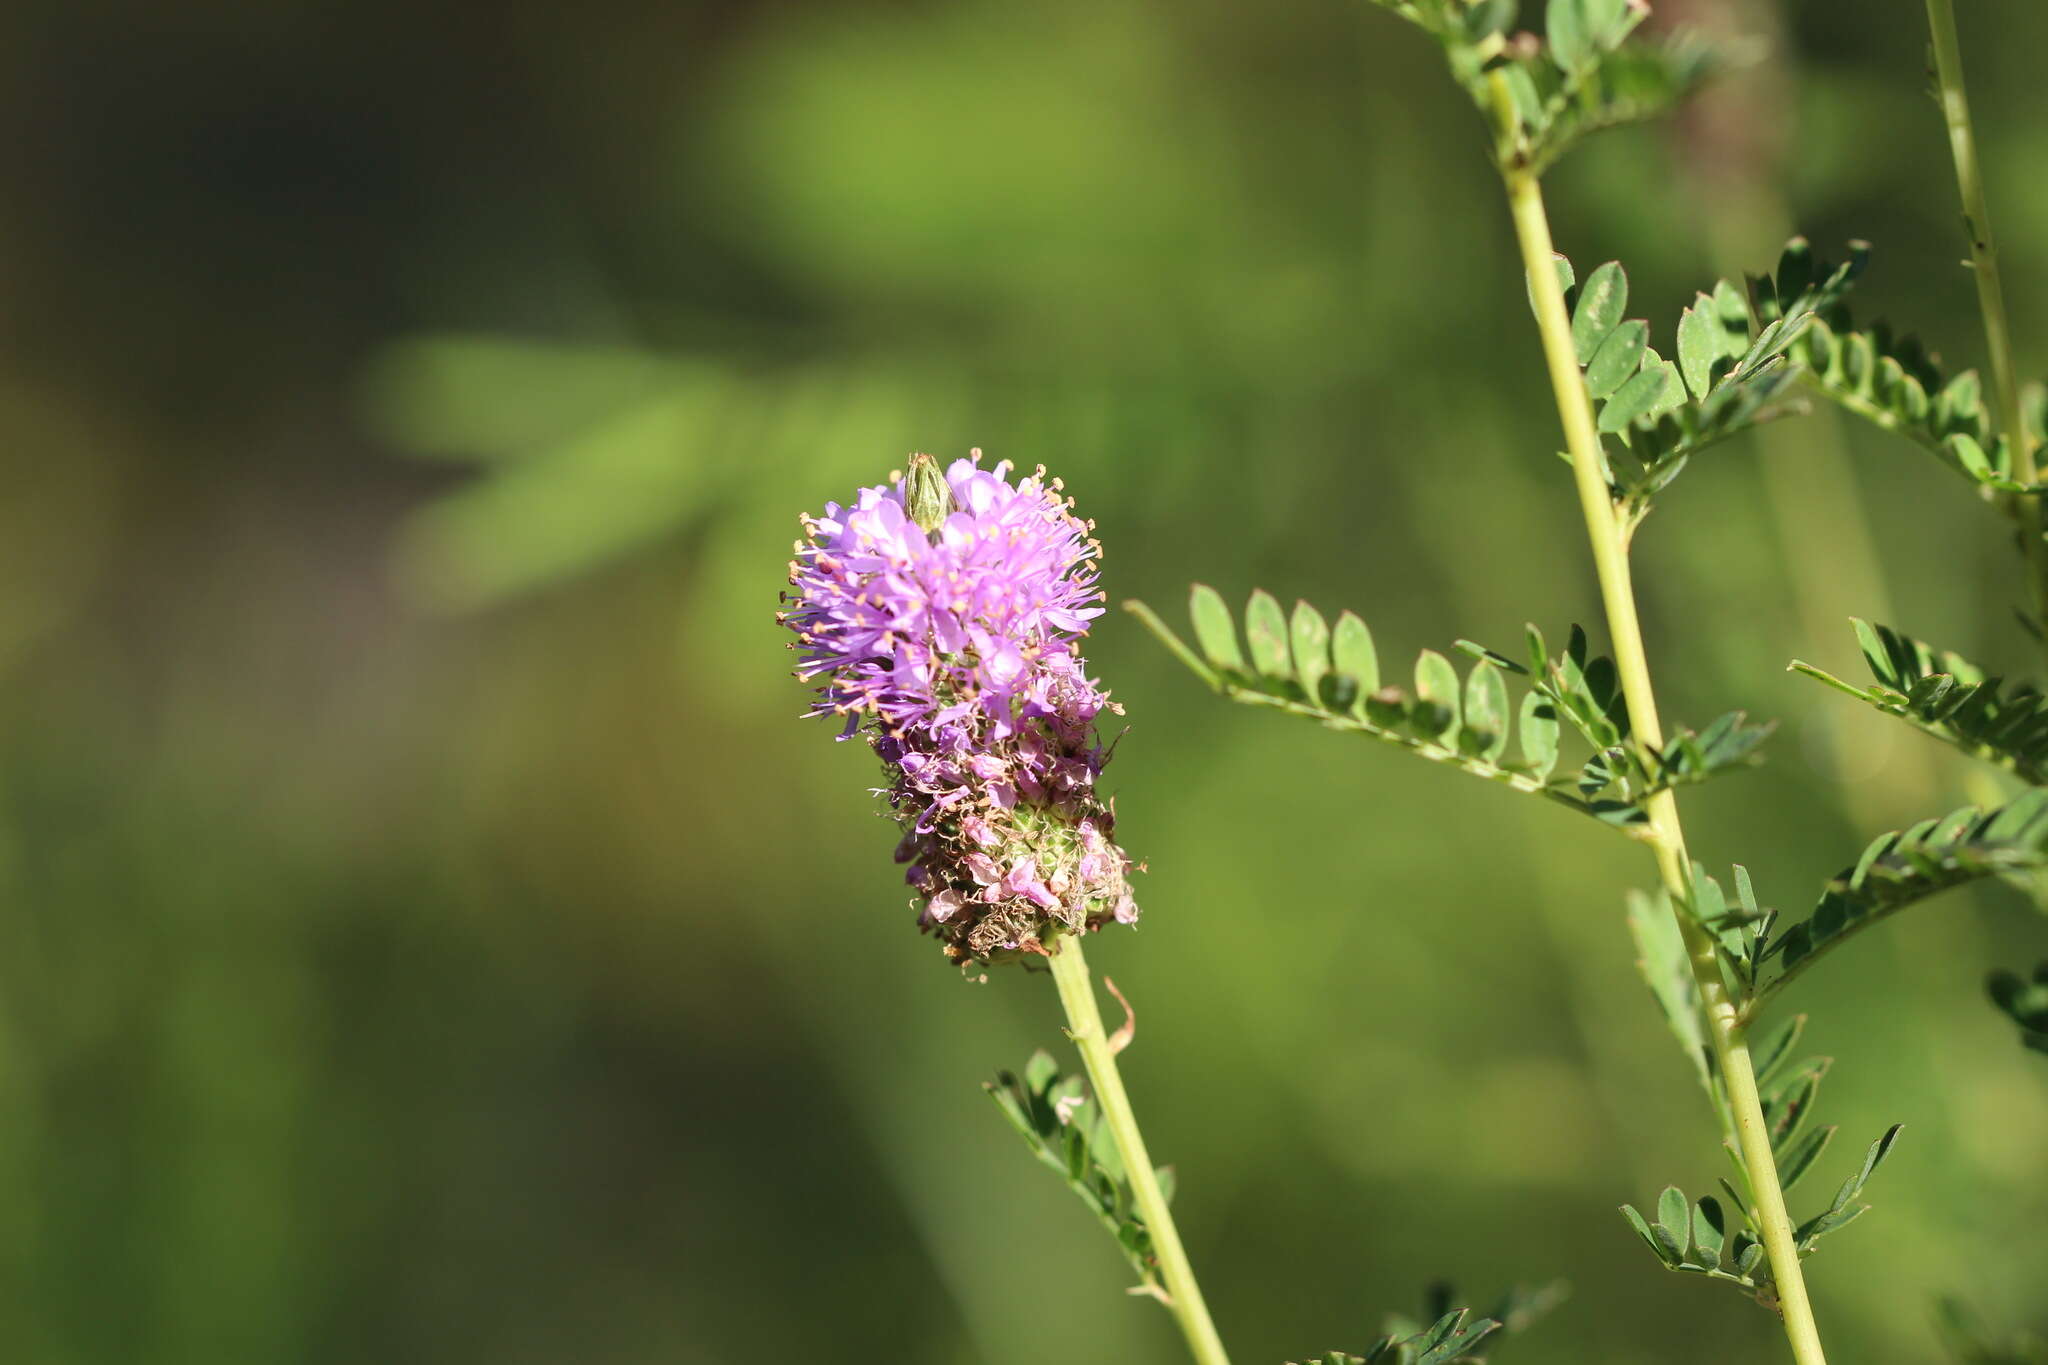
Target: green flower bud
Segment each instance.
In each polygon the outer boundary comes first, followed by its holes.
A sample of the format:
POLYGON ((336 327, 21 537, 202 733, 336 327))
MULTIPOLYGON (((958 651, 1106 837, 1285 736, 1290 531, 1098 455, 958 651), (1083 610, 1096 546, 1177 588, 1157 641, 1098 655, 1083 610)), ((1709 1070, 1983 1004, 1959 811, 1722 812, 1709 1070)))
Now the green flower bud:
POLYGON ((907 471, 904 477, 904 501, 907 512, 914 523, 928 533, 936 532, 954 509, 954 502, 948 481, 933 456, 925 453, 912 453, 909 458, 907 471))

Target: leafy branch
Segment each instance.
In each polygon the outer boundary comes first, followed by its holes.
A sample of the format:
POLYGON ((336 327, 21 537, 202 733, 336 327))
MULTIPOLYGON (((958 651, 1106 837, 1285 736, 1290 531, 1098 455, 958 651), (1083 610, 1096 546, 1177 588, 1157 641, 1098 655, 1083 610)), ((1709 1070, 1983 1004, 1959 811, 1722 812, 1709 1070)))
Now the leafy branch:
POLYGON ((1755 1292, 1760 1286, 1756 1273, 1765 1263, 1763 1244, 1746 1231, 1738 1230, 1730 1241, 1725 1214, 1718 1199, 1705 1195, 1692 1204, 1684 1192, 1675 1186, 1666 1188, 1658 1200, 1656 1222, 1647 1221, 1632 1205, 1621 1205, 1621 1211, 1637 1234, 1668 1269, 1724 1280, 1755 1292))
POLYGON ((1413 691, 1382 679, 1376 646, 1365 622, 1346 611, 1333 628, 1315 608, 1299 602, 1290 617, 1264 590, 1252 593, 1244 615, 1244 644, 1228 607, 1212 588, 1197 584, 1191 592, 1190 617, 1198 653, 1140 601, 1125 604, 1195 674, 1230 700, 1273 708, 1394 745, 1428 759, 1545 799, 1632 832, 1648 823, 1641 802, 1654 793, 1753 763, 1770 726, 1749 725, 1741 713, 1726 714, 1701 732, 1680 729, 1655 752, 1627 744, 1629 724, 1613 661, 1591 655, 1584 632, 1575 627, 1566 649, 1553 659, 1539 630, 1528 628, 1526 663, 1462 640, 1458 647, 1477 660, 1464 679, 1445 655, 1424 649, 1415 664, 1413 691), (1561 720, 1579 733, 1592 752, 1571 775, 1557 776, 1561 720), (1529 679, 1519 706, 1511 706, 1507 676, 1529 679), (1510 738, 1518 738, 1518 757, 1509 757, 1510 738))
POLYGON ((1749 992, 1741 1014, 1747 1021, 1798 976, 1857 933, 1929 896, 1986 877, 2038 868, 2048 861, 2048 789, 2035 789, 1986 814, 1972 805, 1877 838, 1856 862, 1830 882, 1809 918, 1775 933, 1775 913, 1758 909, 1747 894, 1737 916, 1723 916, 1721 924, 1731 968, 1744 978, 1749 992), (1762 975, 1775 964, 1778 974, 1767 982, 1762 975))
MULTIPOLYGON (((1080 1076, 1063 1077, 1055 1060, 1042 1049, 1029 1059, 1021 1076, 1005 1071, 983 1086, 1042 1163, 1056 1171, 1112 1236, 1142 1283, 1132 1291, 1167 1297, 1150 1231, 1137 1210, 1134 1193, 1106 1120, 1085 1095, 1080 1076)), ((1172 1167, 1159 1167, 1155 1174, 1168 1200, 1175 1189, 1172 1167)))
POLYGON ((1693 454, 1763 423, 1804 409, 1794 396, 1798 371, 1794 351, 1819 310, 1831 306, 1863 268, 1866 251, 1856 243, 1847 263, 1830 267, 1818 262, 1804 239, 1794 239, 1783 252, 1777 276, 1751 280, 1757 308, 1733 285, 1723 280, 1682 312, 1675 332, 1676 362, 1666 360, 1648 345, 1649 323, 1625 318, 1629 280, 1618 262, 1601 264, 1578 286, 1571 262, 1556 256, 1555 267, 1570 310, 1574 348, 1597 415, 1602 470, 1626 537, 1648 513, 1656 495, 1677 477, 1693 454))
POLYGON ((1795 660, 1791 668, 1897 717, 1973 756, 2004 768, 2033 786, 2048 785, 2048 697, 2031 683, 2010 686, 1958 654, 1935 648, 1885 626, 1858 619, 1853 622, 1876 687, 1857 687, 1811 664, 1795 660))
MULTIPOLYGON (((1981 380, 1973 369, 1945 376, 1937 359, 1914 335, 1897 335, 1883 320, 1860 327, 1842 296, 1861 272, 1864 247, 1856 243, 1857 267, 1832 296, 1818 302, 1812 322, 1804 328, 1793 358, 1803 366, 1811 389, 1855 415, 1917 443, 1985 492, 2037 492, 2041 489, 2020 477, 2009 435, 2000 432, 1986 401, 1981 380)), ((1783 259, 1777 278, 1753 276, 1748 283, 1760 319, 1789 315, 1801 303, 1802 284, 1796 274, 1788 280, 1783 259)))
MULTIPOLYGON (((1740 1226, 1732 1228, 1720 1200, 1710 1195, 1692 1201, 1679 1187, 1667 1187, 1660 1196, 1653 1222, 1629 1204, 1620 1210, 1638 1236, 1667 1269, 1730 1283, 1742 1288, 1767 1307, 1774 1307, 1778 1296, 1749 1202, 1725 1179, 1720 1185, 1743 1218, 1740 1226)), ((1827 1206, 1798 1225, 1794 1237, 1801 1261, 1813 1254, 1821 1239, 1869 1211, 1871 1205, 1859 1201, 1864 1187, 1895 1145, 1902 1126, 1894 1125, 1870 1145, 1860 1166, 1843 1183, 1827 1206)), ((1782 1141, 1788 1145, 1798 1132, 1804 1109, 1790 1107, 1781 1088, 1779 1112, 1771 1116, 1774 1150, 1782 1141)), ((1834 1129, 1816 1129, 1804 1146, 1803 1163, 1781 1179, 1786 1190, 1808 1171, 1834 1129)), ((1796 1073, 1786 1084, 1803 1088, 1806 1101, 1818 1079, 1796 1073)))
POLYGON ((1499 1328, 1500 1323, 1488 1318, 1470 1319, 1468 1310, 1459 1309, 1447 1314, 1430 1327, 1411 1336, 1401 1338, 1385 1337, 1369 1346, 1363 1357, 1338 1351, 1309 1359, 1304 1365, 1449 1365, 1453 1362, 1477 1360, 1471 1350, 1499 1328))
MULTIPOLYGON (((1677 1187, 1667 1188, 1659 1198, 1654 1222, 1629 1205, 1622 1215, 1666 1268, 1735 1284, 1768 1306, 1775 1303, 1775 1290, 1726 1086, 1704 1032, 1698 989, 1668 906, 1638 894, 1631 901, 1630 922, 1639 950, 1639 967, 1715 1108, 1735 1178, 1719 1182, 1728 1204, 1711 1195, 1692 1201, 1677 1187), (1741 1221, 1732 1227, 1726 1211, 1731 1206, 1741 1221)), ((1832 1062, 1828 1057, 1796 1057, 1807 1019, 1800 1014, 1775 1029, 1751 1053, 1763 1124, 1781 1192, 1787 1195, 1811 1173, 1837 1133, 1835 1125, 1811 1126, 1818 1093, 1832 1062)), ((1739 955, 1729 949, 1731 934, 1754 942, 1768 924, 1769 914, 1758 909, 1746 872, 1736 868, 1737 896, 1732 906, 1717 882, 1695 867, 1689 912, 1720 939, 1726 961, 1739 955)), ((1901 1131, 1895 1125, 1871 1146, 1860 1169, 1842 1185, 1829 1205, 1794 1228, 1794 1243, 1801 1259, 1811 1254, 1820 1239, 1867 1211, 1858 1195, 1901 1131)))
POLYGON ((1828 1206, 1802 1223, 1795 1232, 1802 1256, 1810 1255, 1821 1237, 1848 1225, 1870 1209, 1871 1205, 1856 1202, 1868 1181, 1893 1148, 1903 1126, 1895 1124, 1871 1144, 1860 1167, 1846 1179, 1828 1206))
MULTIPOLYGON (((1590 134, 1662 116, 1736 54, 1730 49, 1714 49, 1689 33, 1653 40, 1627 41, 1649 10, 1622 0, 1551 0, 1546 9, 1546 38, 1540 42, 1527 34, 1506 45, 1502 59, 1504 76, 1513 100, 1515 121, 1495 153, 1503 166, 1515 165, 1541 175, 1590 134)), ((1484 93, 1475 96, 1486 107, 1484 93)))
POLYGON ((1478 1345, 1517 1335, 1560 1303, 1567 1293, 1561 1282, 1534 1289, 1516 1287, 1484 1315, 1475 1318, 1466 1310, 1451 1307, 1449 1286, 1434 1286, 1420 1321, 1396 1314, 1384 1324, 1384 1333, 1362 1356, 1336 1351, 1312 1358, 1303 1365, 1448 1365, 1452 1362, 1480 1362, 1488 1358, 1473 1353, 1478 1345))
POLYGON ((1987 982, 1988 992, 1994 1004, 2019 1027, 2022 1044, 2036 1051, 2048 1055, 2048 960, 2035 967, 2030 979, 2024 979, 2014 972, 2002 971, 1993 972, 1987 982))
POLYGON ((2044 491, 2020 478, 2010 441, 1997 430, 1975 371, 1945 377, 1934 357, 1913 337, 1896 337, 1883 322, 1859 329, 1844 298, 1868 265, 1868 244, 1853 241, 1842 264, 1825 263, 1802 237, 1785 246, 1774 272, 1746 277, 1746 290, 1724 280, 1697 296, 1678 321, 1675 365, 1648 346, 1648 323, 1624 319, 1628 279, 1617 262, 1595 268, 1577 288, 1572 264, 1560 256, 1555 263, 1572 312, 1573 339, 1602 433, 1602 464, 1625 529, 1631 532, 1693 453, 1769 420, 1798 411, 1801 391, 1819 394, 1865 419, 1916 441, 1987 494, 2044 491))
POLYGON ((1513 0, 1377 0, 1382 6, 1430 33, 1442 45, 1454 77, 1484 113, 1493 109, 1487 79, 1495 71, 1503 75, 1513 101, 1513 126, 1503 130, 1494 154, 1503 167, 1516 166, 1541 175, 1587 135, 1656 117, 1670 109, 1718 68, 1740 57, 1734 46, 1715 48, 1688 34, 1630 41, 1648 9, 1625 0, 1548 0, 1545 17, 1546 36, 1508 32, 1518 9, 1513 0))
POLYGON ((1627 920, 1637 951, 1637 967, 1682 1051, 1693 1064, 1697 1077, 1722 1115, 1724 1131, 1731 1126, 1716 1076, 1716 1062, 1703 1020, 1699 983, 1693 972, 1680 928, 1662 891, 1654 896, 1631 890, 1628 897, 1627 920))

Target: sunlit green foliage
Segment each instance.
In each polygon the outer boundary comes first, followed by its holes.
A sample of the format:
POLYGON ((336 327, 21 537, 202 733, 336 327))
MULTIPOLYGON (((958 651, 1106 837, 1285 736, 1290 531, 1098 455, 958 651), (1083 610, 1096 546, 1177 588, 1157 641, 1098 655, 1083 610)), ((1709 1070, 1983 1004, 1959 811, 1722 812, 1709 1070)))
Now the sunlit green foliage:
POLYGON ((1244 648, 1229 609, 1215 589, 1197 584, 1191 592, 1190 617, 1198 653, 1141 602, 1126 604, 1180 660, 1219 693, 1235 701, 1274 708, 1401 747, 1426 759, 1538 796, 1627 830, 1646 820, 1641 802, 1649 795, 1752 764, 1771 727, 1748 724, 1742 713, 1725 714, 1699 733, 1680 728, 1654 753, 1628 743, 1629 723, 1612 659, 1593 655, 1584 632, 1574 626, 1565 649, 1553 657, 1540 631, 1528 627, 1524 661, 1461 640, 1458 648, 1477 660, 1463 678, 1444 654, 1424 649, 1413 667, 1412 687, 1382 676, 1376 644, 1366 623, 1347 610, 1332 628, 1318 611, 1303 601, 1289 614, 1263 589, 1252 593, 1244 614, 1244 648), (1590 753, 1560 777, 1560 720, 1576 731, 1590 753), (1521 678, 1519 701, 1511 696, 1506 678, 1521 678))
POLYGON ((1451 1306, 1453 1293, 1447 1284, 1434 1287, 1420 1316, 1390 1315, 1383 1326, 1383 1335, 1360 1356, 1336 1350, 1310 1359, 1302 1365, 1449 1365, 1453 1362, 1482 1362, 1496 1358, 1498 1347, 1550 1313, 1566 1296, 1566 1287, 1560 1282, 1538 1288, 1516 1287, 1482 1315, 1451 1306))
MULTIPOLYGON (((1741 1218, 1733 1228, 1720 1200, 1712 1195, 1692 1200, 1678 1187, 1667 1187, 1659 1197, 1653 1221, 1628 1204, 1620 1210, 1637 1235, 1667 1269, 1734 1284, 1768 1305, 1775 1301, 1773 1280, 1752 1203, 1725 1179, 1720 1184, 1741 1218)), ((1822 1127, 1800 1136, 1826 1059, 1816 1059, 1766 1091, 1766 1112, 1783 1188, 1788 1191, 1808 1172, 1836 1130, 1822 1127)), ((1844 1180, 1828 1204, 1798 1224, 1793 1237, 1801 1259, 1811 1255, 1823 1237, 1848 1225, 1872 1207, 1859 1201, 1862 1190, 1892 1149, 1902 1128, 1895 1125, 1872 1143, 1858 1168, 1844 1180)), ((1745 1169, 1737 1157, 1734 1162, 1739 1180, 1745 1169)))
MULTIPOLYGON (((1972 807, 1953 813, 1948 819, 1880 839, 1846 877, 1877 875, 1882 894, 1844 895, 1833 886, 1810 921, 1779 936, 1765 951, 1781 958, 1783 974, 1765 993, 1798 971, 1803 961, 1872 919, 1946 887, 1989 876, 2032 872, 2048 860, 2048 699, 2031 683, 2009 684, 1956 653, 1935 648, 1883 625, 1857 620, 1853 624, 1875 684, 1861 688, 1800 660, 1791 667, 2006 771, 2035 788, 2002 809, 1981 817, 1972 807), (1886 877, 1888 869, 1912 872, 1886 877)), ((2048 1054, 2048 965, 2026 980, 2011 971, 1993 972, 1988 986, 1993 1003, 2014 1021, 2026 1046, 2048 1054)))
MULTIPOLYGON (((1747 1167, 1740 1155, 1727 1091, 1700 1021, 1698 991, 1667 905, 1639 895, 1631 901, 1630 922, 1637 939, 1640 967, 1658 1004, 1694 1067, 1721 1123, 1734 1179, 1719 1182, 1727 1203, 1712 1195, 1693 1200, 1674 1186, 1661 1194, 1653 1219, 1626 1205, 1621 1212, 1666 1268, 1733 1283, 1768 1303, 1774 1294, 1747 1167)), ((1753 1045, 1751 1058, 1780 1189, 1789 1196, 1813 1170, 1837 1133, 1836 1125, 1812 1125, 1814 1104, 1833 1059, 1796 1056, 1808 1017, 1797 1014, 1753 1045)), ((1821 1237, 1846 1225, 1869 1207, 1856 1199, 1899 1135, 1896 1124, 1871 1145, 1860 1168, 1843 1183, 1830 1203, 1794 1228, 1801 1257, 1810 1254, 1821 1237)), ((1693 910, 1718 928, 1725 947, 1732 936, 1753 943, 1768 914, 1757 910, 1746 872, 1737 867, 1738 901, 1730 908, 1714 880, 1696 871, 1693 910)), ((1740 957, 1740 942, 1727 953, 1731 962, 1740 957)))
POLYGON ((1619 262, 1606 262, 1579 282, 1570 261, 1558 256, 1555 266, 1566 293, 1576 351, 1597 416, 1603 472, 1626 530, 1647 517, 1656 496, 1677 477, 1693 454, 1765 422, 1798 412, 1796 355, 1806 329, 1845 292, 1864 266, 1867 253, 1859 243, 1840 267, 1817 262, 1804 238, 1786 246, 1775 276, 1751 278, 1749 296, 1726 280, 1695 296, 1674 330, 1676 361, 1664 359, 1649 343, 1649 323, 1627 319, 1628 277, 1619 262))
POLYGON ((1737 1230, 1731 1239, 1719 1200, 1707 1195, 1692 1204, 1679 1188, 1667 1187, 1658 1200, 1655 1223, 1647 1220, 1632 1206, 1624 1205, 1621 1211, 1638 1235, 1668 1269, 1705 1275, 1753 1290, 1758 1287, 1757 1271, 1764 1266, 1764 1249, 1749 1232, 1737 1230))
POLYGON ((1363 1357, 1336 1351, 1310 1359, 1304 1365, 1450 1365, 1454 1362, 1479 1360, 1473 1350, 1500 1327, 1497 1322, 1484 1318, 1470 1319, 1467 1310, 1457 1310, 1447 1314, 1429 1327, 1412 1335, 1399 1338, 1386 1337, 1368 1347, 1363 1357))
MULTIPOLYGON (((1997 430, 1976 370, 1945 374, 1935 357, 1912 335, 1896 336, 1885 321, 1858 326, 1847 303, 1837 297, 1827 302, 1801 340, 1796 356, 1806 368, 1812 390, 1880 427, 1913 440, 1981 489, 2011 492, 2026 490, 2015 478, 2011 439, 1997 430)), ((1752 280, 1762 312, 1784 297, 1781 284, 1775 299, 1764 280, 1752 280)))
POLYGON ((1495 79, 1504 87, 1510 117, 1495 153, 1501 161, 1545 171, 1591 133, 1661 116, 1736 52, 1716 50, 1687 34, 1631 39, 1649 11, 1625 0, 1548 0, 1544 35, 1508 35, 1518 7, 1513 0, 1378 0, 1384 6, 1430 32, 1444 45, 1452 72, 1492 123, 1496 121, 1495 79))
POLYGON ((2048 700, 2033 683, 2008 684, 1957 654, 1930 646, 1883 625, 1857 620, 1853 624, 1876 685, 1866 688, 1854 686, 1811 664, 1795 660, 1791 668, 1909 722, 1968 754, 2000 766, 2032 785, 2048 784, 2048 700))
POLYGON ((1970 805, 1872 840, 1854 864, 1831 880, 1809 917, 1780 930, 1774 913, 1757 908, 1744 877, 1742 904, 1730 914, 1702 907, 1702 919, 1722 934, 1732 968, 1745 980, 1753 1010, 1828 953, 1877 922, 1942 891, 1990 877, 2035 869, 2048 863, 2048 789, 2035 789, 1988 813, 1970 805))

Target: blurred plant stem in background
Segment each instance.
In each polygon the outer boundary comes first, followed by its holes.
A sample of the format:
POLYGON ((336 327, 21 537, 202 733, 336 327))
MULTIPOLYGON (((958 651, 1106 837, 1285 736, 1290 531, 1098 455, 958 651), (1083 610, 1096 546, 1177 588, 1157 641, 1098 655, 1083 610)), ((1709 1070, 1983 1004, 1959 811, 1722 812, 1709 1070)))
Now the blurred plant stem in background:
MULTIPOLYGON (((1990 219, 1983 174, 1967 94, 1952 0, 1925 0, 1932 41, 1934 92, 1946 123, 1963 212, 1993 388, 1998 426, 2012 444, 2013 472, 2020 483, 2032 486, 2039 481, 2033 447, 2022 412, 1997 249, 1990 219)), ((2048 542, 2044 542, 2042 498, 2034 493, 2013 493, 2007 499, 2018 530, 2030 582, 2033 611, 2031 629, 2044 650, 2048 650, 2048 542)))
MULTIPOLYGON (((1494 836, 1497 848, 1512 841, 1514 853, 1497 861, 1524 869, 1537 890, 1531 910, 1548 943, 1554 972, 1564 983, 1560 1004, 1569 1016, 1601 1111, 1599 1168, 1623 1168, 1632 1186, 1646 1186, 1662 1175, 1646 1155, 1656 1144, 1639 1099, 1646 1077, 1627 1041, 1642 1022, 1645 1002, 1615 985, 1630 978, 1620 896, 1611 897, 1611 915, 1587 915, 1582 892, 1588 861, 1582 848, 1600 836, 1570 828, 1550 809, 1525 810, 1518 804, 1501 814, 1494 836)), ((1475 488, 1443 479, 1433 471, 1412 471, 1403 491, 1417 509, 1417 525, 1430 535, 1437 575, 1452 588, 1453 619, 1478 619, 1490 604, 1494 577, 1483 559, 1462 552, 1469 532, 1464 520, 1475 511, 1499 534, 1534 539, 1542 534, 1543 489, 1529 451, 1509 436, 1518 428, 1490 411, 1466 409, 1474 446, 1507 446, 1510 457, 1494 460, 1475 488)), ((1612 1185, 1602 1182, 1600 1195, 1612 1194, 1612 1185)), ((1476 799, 1498 800, 1490 792, 1476 799)))
MULTIPOLYGON (((1749 34, 1768 29, 1771 58, 1713 82, 1679 114, 1673 142, 1677 166, 1696 210, 1716 275, 1737 282, 1771 268, 1783 243, 1800 229, 1782 194, 1785 146, 1798 136, 1774 7, 1765 0, 1746 0, 1711 19, 1749 34)), ((1843 419, 1832 403, 1814 402, 1806 415, 1762 425, 1755 434, 1760 471, 1784 568, 1781 582, 1795 605, 1802 634, 1818 648, 1847 638, 1849 618, 1896 620, 1843 419)), ((1862 708, 1827 707, 1808 722, 1819 731, 1846 809, 1857 830, 1878 830, 1940 799, 1932 745, 1919 744, 1882 716, 1862 708)))

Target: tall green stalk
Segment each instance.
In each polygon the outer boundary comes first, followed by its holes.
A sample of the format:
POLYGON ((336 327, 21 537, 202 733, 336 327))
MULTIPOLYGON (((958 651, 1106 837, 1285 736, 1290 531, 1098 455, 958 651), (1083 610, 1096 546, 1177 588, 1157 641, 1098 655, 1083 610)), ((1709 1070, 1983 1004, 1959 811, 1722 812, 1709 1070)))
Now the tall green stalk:
MULTIPOLYGON (((1999 423, 2012 446, 2014 478, 2025 485, 2038 483, 2037 461, 2023 422, 1997 254, 1966 91, 1952 0, 1926 0, 1935 68, 1936 93, 1947 126, 1970 246, 1999 423)), ((2037 623, 2048 646, 2048 542, 2044 542, 2041 498, 2031 494, 2012 494, 2009 508, 2018 524, 2033 583, 2037 623)))
POLYGON ((1050 956, 1051 970, 1069 1022, 1068 1033, 1081 1055, 1099 1107, 1108 1124, 1158 1260, 1168 1299, 1167 1305, 1181 1327, 1197 1365, 1229 1365, 1227 1354, 1211 1319, 1151 1161, 1115 1061, 1115 1054, 1101 1017, 1079 939, 1062 934, 1050 956))
MULTIPOLYGON (((1508 159, 1501 169, 1535 307, 1545 356, 1569 452, 1635 742, 1649 750, 1662 749, 1663 737, 1636 605, 1627 550, 1603 474, 1593 410, 1579 369, 1538 175, 1508 159)), ((1651 829, 1648 839, 1674 912, 1699 993, 1712 1050, 1719 1067, 1789 1343, 1798 1365, 1826 1365, 1772 1151, 1744 1026, 1724 984, 1716 944, 1686 909, 1692 901, 1690 865, 1674 792, 1666 788, 1646 800, 1651 829)), ((1494 77, 1495 94, 1507 119, 1511 110, 1505 83, 1494 77)))

